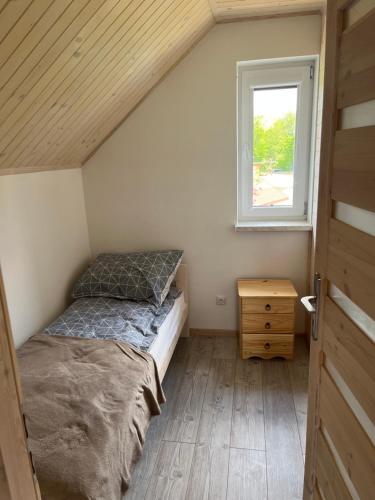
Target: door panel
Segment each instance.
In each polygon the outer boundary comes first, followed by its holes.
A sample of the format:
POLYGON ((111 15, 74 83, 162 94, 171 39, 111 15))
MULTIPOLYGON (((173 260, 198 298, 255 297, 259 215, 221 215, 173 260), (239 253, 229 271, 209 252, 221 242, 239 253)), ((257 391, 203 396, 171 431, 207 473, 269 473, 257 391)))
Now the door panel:
POLYGON ((375 258, 375 238, 335 219, 331 219, 329 229, 328 252, 327 275, 328 280, 333 283, 348 296, 365 312, 369 315, 375 316, 375 270, 374 266, 375 258))
POLYGON ((333 455, 326 440, 321 431, 319 430, 317 440, 318 459, 317 464, 317 475, 319 478, 319 489, 323 493, 325 500, 336 500, 340 497, 340 500, 351 500, 351 496, 343 480, 333 455))
POLYGON ((374 424, 375 424, 375 359, 372 342, 344 313, 331 299, 327 298, 325 310, 325 320, 326 324, 323 349, 327 357, 333 364, 349 388, 374 424))
POLYGON ((327 0, 327 38, 319 194, 315 268, 321 278, 321 291, 319 299, 318 338, 311 342, 307 444, 305 473, 304 500, 316 498, 317 493, 326 500, 357 498, 364 500, 372 498, 375 487, 375 344, 371 331, 375 317, 375 241, 373 224, 367 222, 375 220, 375 108, 372 103, 363 115, 363 126, 361 126, 361 110, 356 109, 355 128, 342 128, 342 113, 350 114, 349 106, 375 99, 375 6, 347 28, 348 10, 354 8, 355 0, 327 0), (335 207, 337 202, 344 203, 348 209, 354 207, 355 217, 363 218, 360 230, 349 223, 339 220, 335 207), (330 294, 334 290, 339 290, 339 297, 334 299, 330 294))
POLYGON ((360 128, 340 130, 336 132, 332 182, 332 199, 350 204, 364 209, 371 210, 375 210, 375 199, 374 195, 375 181, 371 160, 374 156, 375 150, 375 126, 369 126, 360 128))
POLYGON ((346 470, 350 472, 350 478, 361 499, 368 499, 372 498, 372 494, 375 490, 375 474, 373 456, 374 451, 372 443, 360 424, 338 388, 324 367, 321 372, 320 413, 321 425, 326 431, 331 438, 343 464, 346 470))
MULTIPOLYGON (((339 62, 338 74, 339 72, 337 99, 337 104, 340 109, 356 104, 368 101, 375 98, 375 88, 372 83, 375 78, 375 67, 370 48, 375 46, 375 33, 373 29, 375 21, 375 12, 373 8, 369 13, 362 17, 347 30, 343 32, 338 56, 339 62)), ((345 7, 356 2, 351 0, 342 2, 343 8, 338 10, 339 16, 346 16, 345 7)), ((332 5, 337 2, 328 0, 332 5)))

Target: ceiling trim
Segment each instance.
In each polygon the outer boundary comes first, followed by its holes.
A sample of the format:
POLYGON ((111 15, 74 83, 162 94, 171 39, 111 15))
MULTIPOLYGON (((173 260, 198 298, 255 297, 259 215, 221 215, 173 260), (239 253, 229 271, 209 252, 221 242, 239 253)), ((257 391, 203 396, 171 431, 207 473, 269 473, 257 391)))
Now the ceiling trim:
POLYGON ((59 165, 51 165, 33 166, 29 166, 9 168, 5 168, 0 170, 0 176, 21 174, 30 173, 53 171, 73 169, 82 168, 83 163, 75 163, 77 164, 59 165))
POLYGON ((241 23, 241 22, 258 21, 290 17, 297 17, 315 15, 322 15, 323 11, 323 7, 322 9, 316 9, 305 11, 299 11, 287 13, 272 14, 258 15, 251 15, 247 17, 243 16, 239 18, 223 18, 216 21, 216 24, 241 23))

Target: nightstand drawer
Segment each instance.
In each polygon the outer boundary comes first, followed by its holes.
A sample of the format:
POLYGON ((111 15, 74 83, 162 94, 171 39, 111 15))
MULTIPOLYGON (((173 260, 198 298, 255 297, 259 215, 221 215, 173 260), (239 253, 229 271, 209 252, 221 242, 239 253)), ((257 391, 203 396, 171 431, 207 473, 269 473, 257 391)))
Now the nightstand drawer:
POLYGON ((242 335, 241 338, 242 347, 241 351, 241 355, 243 359, 253 356, 258 356, 267 359, 278 356, 289 359, 293 359, 294 339, 294 335, 290 334, 272 335, 250 334, 248 335, 242 335))
POLYGON ((268 314, 293 314, 295 301, 292 298, 291 300, 285 299, 263 298, 243 298, 241 303, 242 305, 242 313, 246 313, 257 314, 261 313, 268 314))
POLYGON ((294 314, 242 314, 242 333, 262 333, 285 332, 294 333, 294 314))

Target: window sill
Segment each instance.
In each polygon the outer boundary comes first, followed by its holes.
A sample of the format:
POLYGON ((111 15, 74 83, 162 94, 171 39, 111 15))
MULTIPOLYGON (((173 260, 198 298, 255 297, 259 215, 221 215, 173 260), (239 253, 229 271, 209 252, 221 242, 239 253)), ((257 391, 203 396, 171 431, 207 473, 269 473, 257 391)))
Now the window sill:
POLYGON ((292 231, 312 231, 313 228, 311 222, 301 221, 250 221, 248 222, 240 222, 235 224, 234 228, 236 232, 250 232, 269 231, 273 232, 292 231))

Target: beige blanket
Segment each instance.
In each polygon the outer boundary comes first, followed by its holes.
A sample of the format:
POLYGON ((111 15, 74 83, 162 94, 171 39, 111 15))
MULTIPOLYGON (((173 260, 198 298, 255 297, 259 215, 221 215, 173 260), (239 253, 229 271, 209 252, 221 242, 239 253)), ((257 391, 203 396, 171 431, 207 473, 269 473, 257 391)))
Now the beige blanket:
POLYGON ((106 341, 36 335, 24 344, 18 351, 24 400, 24 408, 29 435, 29 443, 33 456, 43 500, 119 500, 128 486, 132 468, 140 455, 151 416, 161 413, 159 405, 164 399, 154 362, 150 355, 131 348, 128 344, 106 341))

